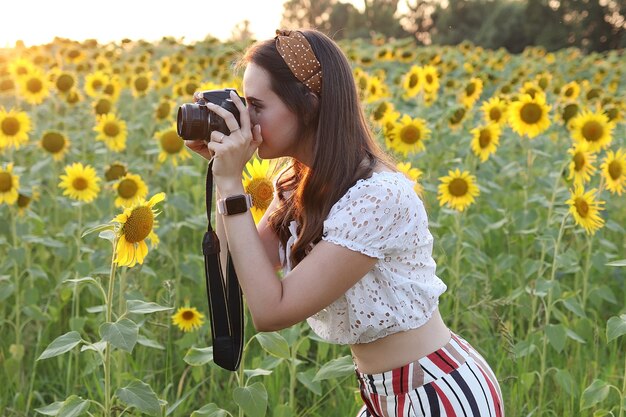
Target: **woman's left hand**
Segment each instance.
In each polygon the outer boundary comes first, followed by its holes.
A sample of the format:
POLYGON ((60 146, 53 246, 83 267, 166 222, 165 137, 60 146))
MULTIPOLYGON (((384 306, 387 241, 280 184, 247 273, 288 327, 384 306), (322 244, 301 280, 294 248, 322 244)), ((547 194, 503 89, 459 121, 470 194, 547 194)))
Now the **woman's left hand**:
POLYGON ((237 121, 232 113, 218 105, 210 103, 207 105, 209 109, 224 119, 231 134, 224 134, 218 131, 213 131, 210 136, 210 141, 207 145, 208 149, 213 152, 214 158, 212 170, 215 183, 222 196, 230 194, 229 190, 241 190, 242 173, 245 165, 262 142, 261 129, 258 124, 252 128, 248 111, 236 93, 231 92, 230 97, 240 113, 241 126, 238 125, 237 121))

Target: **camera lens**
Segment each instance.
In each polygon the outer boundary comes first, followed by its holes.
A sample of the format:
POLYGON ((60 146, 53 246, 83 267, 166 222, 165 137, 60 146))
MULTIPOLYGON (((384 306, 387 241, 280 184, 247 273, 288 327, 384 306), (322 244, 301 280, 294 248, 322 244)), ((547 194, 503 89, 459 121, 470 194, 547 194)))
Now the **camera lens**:
POLYGON ((186 103, 180 106, 178 110, 177 119, 177 132, 180 137, 186 140, 197 140, 199 139, 207 141, 209 140, 208 109, 202 105, 186 103))

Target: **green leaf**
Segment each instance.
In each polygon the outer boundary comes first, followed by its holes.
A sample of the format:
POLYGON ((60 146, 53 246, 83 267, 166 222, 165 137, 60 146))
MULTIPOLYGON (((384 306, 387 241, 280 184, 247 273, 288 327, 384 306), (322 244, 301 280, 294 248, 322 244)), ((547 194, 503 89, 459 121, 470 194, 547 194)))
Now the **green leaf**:
POLYGON ((58 417, 77 417, 83 415, 89 408, 89 402, 75 395, 70 395, 63 403, 57 414, 58 417))
POLYGON ((268 399, 268 395, 265 387, 261 382, 257 382, 249 386, 235 388, 233 394, 233 398, 236 404, 243 410, 245 414, 251 417, 263 417, 266 415, 268 399))
POLYGON ((572 297, 565 300, 563 300, 563 305, 570 311, 578 316, 582 318, 586 317, 585 311, 584 310, 578 299, 572 297))
POLYGON ((615 339, 625 334, 626 334, 626 314, 622 314, 619 316, 614 316, 609 319, 607 323, 607 328, 606 332, 607 336, 607 341, 610 342, 615 339))
POLYGON ((321 388, 321 382, 314 380, 315 375, 316 371, 314 368, 311 368, 302 372, 298 372, 296 376, 299 382, 303 384, 307 388, 315 394, 319 396, 322 393, 321 388))
POLYGON ((64 402, 58 401, 43 407, 35 409, 35 411, 41 414, 47 415, 50 416, 56 416, 61 408, 64 402))
POLYGON ((560 353, 563 349, 565 345, 566 337, 566 332, 565 327, 561 324, 556 325, 550 324, 546 327, 546 334, 550 343, 555 350, 560 353))
POLYGON ((110 241, 112 244, 115 240, 116 236, 114 231, 112 230, 104 230, 100 232, 98 236, 103 239, 110 241))
POLYGON ((101 337, 115 347, 131 353, 137 341, 139 328, 136 323, 129 319, 124 318, 114 323, 104 323, 100 326, 99 331, 101 337))
POLYGON ((127 309, 129 313, 142 314, 146 314, 163 311, 172 310, 174 309, 171 307, 165 307, 153 302, 146 302, 139 300, 127 300, 127 309))
POLYGON ((222 417, 231 416, 231 414, 225 410, 222 409, 213 403, 210 403, 197 410, 192 413, 190 417, 222 417))
POLYGON ((81 234, 81 238, 86 236, 89 234, 96 232, 100 232, 106 230, 114 230, 115 225, 108 223, 110 224, 101 224, 87 229, 81 234))
POLYGON ((332 360, 323 365, 319 371, 318 371, 313 380, 315 381, 319 381, 327 379, 337 378, 349 375, 353 375, 355 373, 355 369, 353 361, 351 356, 348 355, 332 360))
POLYGON ((186 363, 192 366, 202 366, 212 361, 213 359, 213 348, 211 345, 210 347, 200 348, 193 347, 189 349, 187 353, 183 359, 186 363))
POLYGON ((602 401, 608 396, 610 390, 610 386, 605 382, 596 378, 584 391, 581 398, 581 402, 580 406, 582 410, 589 408, 602 401))
POLYGON ((267 351, 270 354, 277 357, 285 359, 290 359, 291 355, 289 345, 284 337, 277 332, 272 332, 268 333, 259 333, 255 336, 261 345, 263 349, 267 351))
POLYGON ((140 334, 138 336, 137 343, 144 346, 156 349, 163 350, 165 349, 165 347, 156 341, 148 338, 140 334))
POLYGON ((161 412, 161 406, 158 397, 149 385, 139 380, 135 380, 125 387, 118 389, 115 394, 119 399, 127 405, 137 408, 141 412, 151 415, 159 415, 161 412))
POLYGON ((246 369, 244 370, 244 374, 248 379, 252 378, 256 376, 266 376, 272 374, 273 371, 271 370, 261 368, 258 368, 254 369, 246 369))
POLYGON ((45 359, 63 354, 63 353, 67 352, 76 346, 81 342, 81 337, 79 333, 75 331, 71 331, 55 339, 44 351, 37 359, 38 360, 45 359))
POLYGON ((533 353, 537 348, 535 344, 533 342, 524 340, 519 342, 514 346, 513 350, 516 358, 521 358, 529 355, 533 353))
POLYGON ((554 377, 558 385, 570 396, 577 396, 576 388, 576 383, 571 375, 568 370, 558 369, 554 375, 554 377))
POLYGON ((624 260, 620 260, 607 263, 606 266, 613 266, 622 267, 626 266, 626 259, 622 259, 624 260))
POLYGON ((81 352, 88 350, 92 350, 100 353, 103 354, 106 348, 107 343, 103 340, 102 340, 92 344, 86 344, 81 347, 81 352))

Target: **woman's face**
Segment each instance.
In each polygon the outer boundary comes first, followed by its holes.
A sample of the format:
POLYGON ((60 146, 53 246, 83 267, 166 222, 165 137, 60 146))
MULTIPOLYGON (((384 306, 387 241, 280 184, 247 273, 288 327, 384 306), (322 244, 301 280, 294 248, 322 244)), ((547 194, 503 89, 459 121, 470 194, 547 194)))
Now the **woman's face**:
POLYGON ((270 77, 266 70, 253 63, 249 63, 244 73, 243 82, 243 87, 252 126, 260 123, 263 141, 258 150, 260 158, 269 159, 287 156, 300 160, 304 159, 302 142, 297 139, 298 123, 297 116, 291 111, 271 89, 270 77))

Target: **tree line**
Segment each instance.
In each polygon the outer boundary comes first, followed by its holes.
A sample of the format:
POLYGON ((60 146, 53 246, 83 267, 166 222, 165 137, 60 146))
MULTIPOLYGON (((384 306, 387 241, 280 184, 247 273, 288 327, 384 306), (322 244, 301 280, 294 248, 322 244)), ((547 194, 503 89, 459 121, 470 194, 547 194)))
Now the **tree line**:
POLYGON ((568 47, 577 47, 586 52, 625 48, 626 44, 626 0, 407 0, 401 5, 399 0, 364 0, 362 9, 338 0, 286 0, 281 25, 285 28, 316 28, 330 35, 335 39, 369 38, 374 33, 393 38, 414 38, 421 44, 431 44, 454 45, 466 40, 485 48, 496 49, 502 47, 513 53, 521 52, 526 46, 541 46, 550 51, 568 47))

